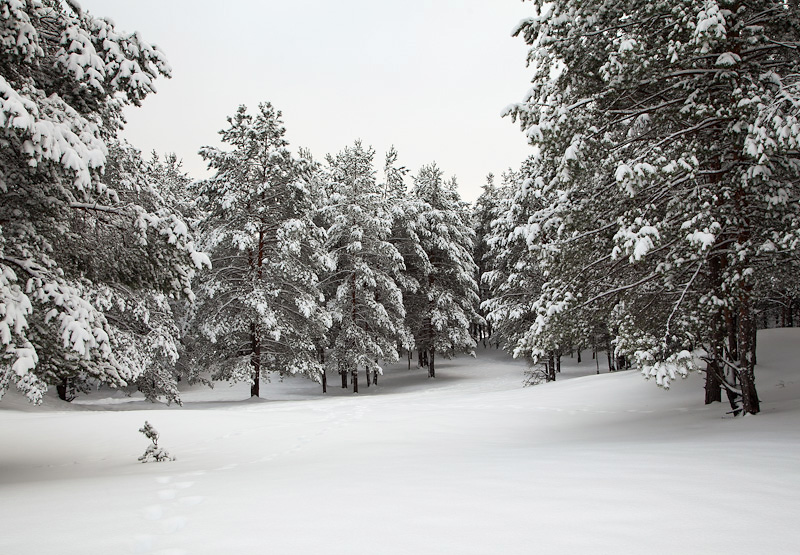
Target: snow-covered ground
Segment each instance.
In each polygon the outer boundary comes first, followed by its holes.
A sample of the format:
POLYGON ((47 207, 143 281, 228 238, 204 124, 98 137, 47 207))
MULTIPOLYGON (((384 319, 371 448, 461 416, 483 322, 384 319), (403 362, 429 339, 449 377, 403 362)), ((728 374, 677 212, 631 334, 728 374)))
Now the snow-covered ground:
POLYGON ((634 372, 594 375, 594 360, 578 365, 568 358, 558 382, 523 389, 523 366, 494 350, 480 350, 477 359, 437 360, 437 379, 427 380, 424 371, 397 365, 368 390, 362 380, 358 397, 335 387, 323 398, 318 385, 297 379, 262 385, 265 400, 247 401, 247 386, 187 390, 183 408, 161 406, 113 395, 96 394, 70 406, 49 398, 44 407, 33 408, 10 392, 0 405, 0 555, 221 554, 641 554, 800 554, 800 413, 800 329, 764 331, 760 337, 757 377, 763 412, 755 417, 731 418, 723 405, 704 406, 701 375, 679 381, 666 393, 634 372), (136 461, 149 442, 137 431, 147 419, 161 432, 160 444, 178 458, 175 462, 141 464, 136 461))

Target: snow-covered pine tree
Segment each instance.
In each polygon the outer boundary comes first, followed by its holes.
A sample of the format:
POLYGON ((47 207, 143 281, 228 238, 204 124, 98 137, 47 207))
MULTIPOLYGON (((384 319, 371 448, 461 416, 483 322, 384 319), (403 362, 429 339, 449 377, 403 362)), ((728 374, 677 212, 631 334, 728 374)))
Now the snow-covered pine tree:
POLYGON ((233 148, 227 151, 205 146, 200 152, 216 175, 192 185, 202 214, 200 226, 204 245, 212 252, 213 272, 206 274, 199 289, 194 325, 206 342, 195 350, 201 358, 215 367, 217 379, 251 381, 251 396, 259 396, 260 382, 266 371, 301 373, 320 380, 322 370, 317 357, 317 346, 330 324, 330 318, 324 307, 320 287, 320 275, 328 269, 328 260, 322 248, 325 233, 313 221, 315 210, 307 178, 308 162, 294 157, 289 150, 280 113, 269 103, 261 103, 255 115, 249 114, 245 106, 240 106, 235 115, 228 118, 229 126, 220 132, 223 141, 233 148))
POLYGON ((568 326, 587 308, 601 309, 615 338, 616 353, 633 359, 662 386, 696 366, 691 351, 703 348, 711 400, 721 384, 750 414, 760 411, 754 376, 755 337, 754 304, 760 297, 758 274, 778 258, 796 259, 798 211, 798 124, 798 6, 781 0, 751 2, 715 1, 594 3, 576 0, 534 1, 534 14, 516 29, 532 47, 528 59, 536 74, 526 100, 510 109, 538 150, 539 192, 554 192, 555 203, 539 214, 539 227, 556 229, 553 235, 541 238, 545 282, 541 296, 533 302, 537 321, 528 334, 528 351, 538 355, 559 326, 568 326))
POLYGON ((359 140, 351 147, 347 147, 335 156, 328 156, 328 204, 323 208, 329 224, 327 246, 335 265, 330 280, 335 290, 327 304, 335 322, 331 330, 331 347, 327 361, 328 367, 341 374, 343 387, 347 388, 347 376, 352 377, 354 392, 358 392, 358 374, 362 369, 368 373, 383 373, 380 364, 395 362, 399 359, 398 344, 406 346, 409 342, 404 323, 403 295, 397 283, 405 267, 402 256, 390 241, 392 230, 392 219, 384 201, 384 192, 376 180, 373 149, 363 147, 359 140))
MULTIPOLYGON (((491 321, 486 320, 487 312, 483 304, 493 296, 488 281, 483 278, 488 277, 495 267, 497 257, 504 251, 492 244, 500 240, 498 228, 494 227, 496 221, 499 226, 501 218, 509 213, 511 199, 511 195, 519 189, 519 178, 516 171, 509 170, 502 174, 502 181, 499 187, 495 182, 495 176, 490 173, 480 195, 476 201, 473 211, 473 226, 475 230, 475 245, 473 258, 478 269, 477 279, 481 304, 479 312, 486 324, 477 324, 473 336, 486 347, 493 334, 491 321)), ((495 337, 495 344, 499 343, 495 337)))
POLYGON ((516 357, 525 358, 531 365, 532 376, 540 376, 549 381, 556 377, 550 370, 549 362, 561 345, 556 337, 547 341, 539 337, 541 349, 534 354, 525 342, 537 318, 533 303, 541 294, 545 279, 540 258, 542 254, 541 226, 537 218, 552 201, 539 191, 535 179, 535 160, 528 159, 518 172, 506 174, 506 187, 513 193, 501 199, 496 211, 496 217, 489 225, 489 231, 484 240, 486 244, 486 267, 482 277, 483 284, 488 288, 488 299, 481 304, 487 315, 487 320, 492 323, 495 340, 516 357), (549 367, 543 374, 532 365, 538 358, 544 358, 549 367))
POLYGON ((90 381, 123 386, 135 380, 140 371, 115 357, 111 329, 103 310, 108 285, 191 295, 190 284, 196 265, 203 265, 204 255, 197 253, 181 218, 162 207, 144 207, 129 190, 109 187, 102 178, 108 152, 106 144, 123 125, 122 108, 138 104, 153 91, 153 80, 171 72, 162 52, 135 33, 122 33, 108 20, 93 17, 74 2, 19 0, 0 2, 0 270, 0 396, 14 383, 32 402, 39 402, 50 384, 61 386, 64 397, 71 381, 79 384, 90 381), (120 239, 111 258, 110 245, 98 252, 93 249, 99 241, 120 239))
POLYGON ((435 357, 437 353, 449 358, 458 351, 473 354, 476 344, 470 333, 471 325, 483 321, 477 312, 479 297, 476 279, 478 270, 473 259, 474 235, 467 206, 461 200, 457 192, 455 181, 444 182, 442 170, 434 163, 422 167, 415 177, 411 192, 420 204, 416 213, 416 232, 427 261, 418 268, 421 273, 416 279, 420 287, 415 296, 418 300, 413 306, 414 314, 412 331, 417 349, 428 354, 428 377, 435 377, 435 357))
MULTIPOLYGON (((386 155, 384 171, 385 179, 383 190, 385 208, 392 218, 392 232, 389 240, 396 247, 404 262, 404 270, 398 275, 397 282, 402 292, 405 312, 405 328, 412 331, 416 326, 414 321, 421 311, 416 308, 423 300, 419 294, 420 282, 431 270, 427 255, 422 247, 417 229, 420 213, 424 208, 424 203, 414 195, 409 195, 405 182, 405 177, 408 172, 407 168, 397 165, 398 155, 393 146, 386 155)), ((400 346, 405 349, 410 369, 413 356, 414 344, 400 346)))
MULTIPOLYGON (((81 229, 74 229, 76 235, 80 233, 82 243, 89 248, 90 258, 76 262, 76 267, 84 269, 84 277, 107 284, 98 300, 102 301, 103 311, 109 326, 109 335, 116 358, 123 366, 139 369, 133 384, 153 402, 163 396, 168 403, 176 402, 180 403, 175 372, 179 338, 169 299, 156 288, 147 286, 147 282, 135 283, 137 276, 150 262, 143 253, 135 249, 118 252, 119 247, 129 241, 123 231, 113 227, 100 231, 90 214, 83 217, 81 229), (103 276, 107 272, 116 272, 119 276, 103 276)), ((163 200, 147 178, 144 162, 139 151, 125 142, 112 141, 108 144, 109 151, 103 181, 118 192, 121 202, 138 204, 149 211, 168 210, 163 200)), ((80 385, 75 379, 70 379, 70 386, 80 385)))

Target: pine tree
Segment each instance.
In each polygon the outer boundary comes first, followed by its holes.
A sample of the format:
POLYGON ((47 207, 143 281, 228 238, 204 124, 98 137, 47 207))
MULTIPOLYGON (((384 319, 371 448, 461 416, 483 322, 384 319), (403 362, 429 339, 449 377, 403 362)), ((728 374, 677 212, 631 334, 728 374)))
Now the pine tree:
POLYGON ((702 1, 601 4, 567 0, 550 3, 534 1, 535 16, 522 22, 517 30, 532 47, 528 60, 537 74, 525 101, 510 110, 538 150, 537 195, 550 195, 554 202, 533 215, 540 230, 554 230, 541 238, 540 259, 547 280, 533 306, 537 321, 528 334, 527 350, 539 355, 559 329, 574 329, 587 309, 595 314, 590 320, 606 319, 617 355, 632 359, 662 386, 696 366, 691 351, 703 347, 710 390, 724 386, 733 398, 740 396, 745 413, 759 412, 754 376, 755 339, 754 304, 761 296, 758 275, 776 259, 796 258, 798 211, 794 199, 798 173, 797 81, 798 8, 780 0, 750 3, 702 1))
POLYGON ((322 249, 324 233, 313 221, 315 210, 308 180, 308 162, 294 157, 288 149, 280 113, 270 103, 263 103, 255 115, 248 114, 245 106, 241 106, 221 133, 223 141, 233 148, 229 151, 206 147, 200 152, 216 175, 193 185, 202 214, 200 225, 206 245, 211 252, 214 271, 206 275, 201 285, 194 325, 206 342, 197 349, 201 359, 213 364, 218 379, 251 381, 251 396, 259 396, 260 381, 267 371, 298 373, 321 379, 321 368, 317 356, 317 347, 331 320, 322 303, 320 275, 326 271, 329 263, 322 249))
POLYGON ((489 282, 490 277, 498 264, 497 257, 503 253, 504 249, 498 247, 497 243, 501 240, 502 217, 508 213, 513 192, 519 189, 519 177, 516 172, 510 170, 502 175, 502 184, 498 187, 495 183, 495 176, 490 173, 487 177, 487 181, 481 194, 476 201, 473 213, 473 226, 475 230, 475 237, 474 262, 478 269, 477 276, 481 305, 479 309, 479 313, 486 323, 478 325, 473 335, 486 346, 487 340, 492 338, 493 332, 491 321, 486 318, 488 314, 484 303, 492 297, 492 289, 489 282))
POLYGON ((358 392, 358 374, 362 369, 368 374, 378 375, 382 373, 381 363, 389 363, 398 361, 398 344, 405 345, 408 341, 404 320, 403 296, 398 283, 399 277, 405 266, 402 257, 391 240, 392 220, 384 202, 384 193, 377 183, 374 166, 374 150, 366 149, 357 141, 352 147, 348 147, 335 156, 328 156, 328 186, 330 193, 324 211, 329 223, 327 247, 334 262, 334 269, 329 279, 334 291, 328 302, 328 308, 333 316, 334 325, 331 329, 331 347, 327 363, 330 368, 340 373, 343 387, 347 387, 347 376, 353 379, 354 392, 358 392))
MULTIPOLYGON (((427 303, 420 294, 420 282, 431 271, 430 262, 422 246, 418 231, 419 215, 425 208, 424 203, 414 195, 409 195, 405 182, 405 177, 409 170, 403 166, 397 167, 398 154, 393 146, 386 155, 384 171, 385 181, 383 188, 383 204, 392 221, 392 232, 389 240, 397 249, 403 259, 404 269, 397 277, 397 283, 402 293, 405 312, 405 328, 413 334, 420 311, 419 306, 427 303)), ((415 345, 412 343, 399 346, 405 349, 410 370, 415 345)), ((422 354, 419 350, 420 366, 422 363, 422 354)))
POLYGON ((421 168, 415 179, 411 193, 420 203, 416 216, 416 229, 426 260, 418 269, 421 275, 416 278, 419 286, 414 305, 415 316, 413 330, 417 349, 429 355, 429 377, 435 377, 435 357, 437 353, 449 357, 458 351, 474 354, 475 342, 470 333, 471 326, 483 320, 477 313, 479 298, 476 280, 478 269, 473 260, 474 232, 470 224, 468 210, 458 195, 455 181, 445 182, 441 171, 435 163, 421 168))
POLYGON ((72 2, 20 0, 2 3, 0 11, 0 211, 0 344, 0 396, 13 383, 34 402, 39 402, 49 385, 56 385, 64 398, 71 386, 99 382, 121 387, 133 382, 141 371, 115 356, 113 330, 105 314, 108 288, 124 287, 191 296, 190 283, 196 268, 204 264, 206 258, 195 250, 192 239, 180 217, 161 206, 139 204, 137 192, 124 184, 107 185, 103 177, 108 155, 107 144, 123 125, 122 109, 137 104, 154 91, 153 80, 171 71, 161 50, 144 42, 138 33, 122 33, 110 21, 93 17, 72 2))

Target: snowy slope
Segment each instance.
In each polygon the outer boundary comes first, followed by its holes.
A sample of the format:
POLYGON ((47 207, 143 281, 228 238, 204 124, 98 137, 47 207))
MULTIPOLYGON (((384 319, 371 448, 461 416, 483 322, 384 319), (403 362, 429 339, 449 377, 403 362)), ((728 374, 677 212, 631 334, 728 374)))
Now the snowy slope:
POLYGON ((800 330, 769 330, 760 336, 758 378, 763 413, 753 418, 731 419, 723 405, 703 406, 702 377, 693 375, 664 392, 635 372, 595 375, 593 360, 579 366, 568 359, 558 382, 523 389, 523 366, 494 350, 480 350, 478 360, 462 358, 437 364, 437 380, 426 380, 424 370, 393 368, 373 387, 356 396, 334 387, 322 398, 318 385, 297 379, 263 385, 266 400, 248 401, 246 385, 186 391, 184 408, 169 408, 116 396, 95 395, 80 405, 48 400, 47 406, 32 410, 10 394, 0 404, 0 555, 156 553, 160 555, 249 553, 336 554, 520 554, 799 553, 800 545, 794 526, 800 518, 800 330), (160 444, 178 458, 177 462, 144 465, 135 462, 148 443, 137 431, 146 418, 162 433, 160 444))

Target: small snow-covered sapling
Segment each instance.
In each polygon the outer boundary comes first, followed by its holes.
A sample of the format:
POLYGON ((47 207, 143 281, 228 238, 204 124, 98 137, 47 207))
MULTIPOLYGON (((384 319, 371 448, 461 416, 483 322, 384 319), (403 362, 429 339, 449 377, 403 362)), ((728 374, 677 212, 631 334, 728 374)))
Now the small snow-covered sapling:
POLYGON ((144 454, 137 459, 142 463, 153 462, 173 461, 177 459, 169 454, 165 449, 158 447, 157 442, 158 442, 159 434, 155 428, 146 420, 144 426, 138 430, 144 434, 147 438, 151 440, 151 444, 147 448, 144 454))

